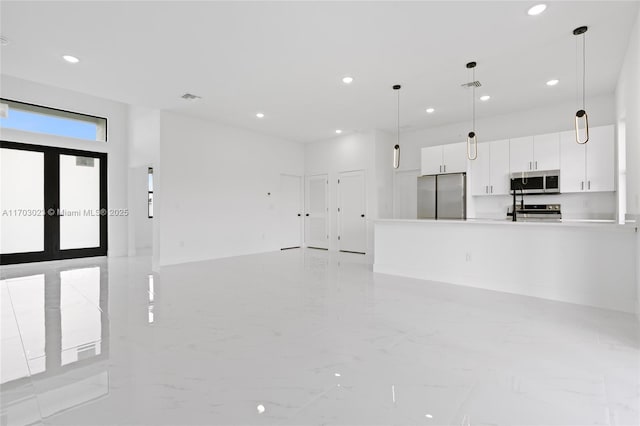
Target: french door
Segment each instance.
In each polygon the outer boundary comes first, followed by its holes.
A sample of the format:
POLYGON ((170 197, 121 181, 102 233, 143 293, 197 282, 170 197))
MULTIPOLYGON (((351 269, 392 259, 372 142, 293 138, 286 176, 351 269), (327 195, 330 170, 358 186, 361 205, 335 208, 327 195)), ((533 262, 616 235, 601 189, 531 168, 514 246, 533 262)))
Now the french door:
POLYGON ((0 264, 8 264, 107 255, 107 154, 4 141, 0 141, 0 264))

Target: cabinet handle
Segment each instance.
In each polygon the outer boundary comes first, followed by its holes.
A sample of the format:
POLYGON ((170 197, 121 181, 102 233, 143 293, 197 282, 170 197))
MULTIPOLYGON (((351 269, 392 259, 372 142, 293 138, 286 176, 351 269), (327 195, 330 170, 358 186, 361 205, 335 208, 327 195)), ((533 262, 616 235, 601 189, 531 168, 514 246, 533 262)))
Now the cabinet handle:
POLYGON ((590 179, 587 184, 587 189, 591 190, 590 189, 590 179))
POLYGON ((493 187, 491 184, 490 189, 490 193, 493 193, 493 187))
POLYGON ((538 164, 536 160, 535 163, 535 170, 538 170, 538 164))
POLYGON ((443 170, 446 174, 446 165, 447 164, 443 165, 443 170))
POLYGON ((527 169, 532 170, 532 162, 529 162, 529 168, 527 169))
POLYGON ((488 186, 485 186, 485 193, 489 194, 488 193, 488 186))
POLYGON ((584 190, 584 181, 581 181, 581 190, 584 190))
POLYGON ((440 165, 439 168, 439 172, 442 173, 442 165, 440 165))

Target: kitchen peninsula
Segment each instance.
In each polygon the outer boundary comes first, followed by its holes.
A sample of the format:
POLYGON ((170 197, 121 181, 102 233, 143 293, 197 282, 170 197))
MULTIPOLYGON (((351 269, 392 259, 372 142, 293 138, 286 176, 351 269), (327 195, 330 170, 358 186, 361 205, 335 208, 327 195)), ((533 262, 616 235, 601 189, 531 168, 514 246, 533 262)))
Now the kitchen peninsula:
POLYGON ((474 287, 635 313, 635 286, 636 236, 637 228, 635 224, 621 225, 613 223, 569 221, 556 223, 516 222, 505 220, 377 220, 375 224, 375 247, 374 272, 474 287))

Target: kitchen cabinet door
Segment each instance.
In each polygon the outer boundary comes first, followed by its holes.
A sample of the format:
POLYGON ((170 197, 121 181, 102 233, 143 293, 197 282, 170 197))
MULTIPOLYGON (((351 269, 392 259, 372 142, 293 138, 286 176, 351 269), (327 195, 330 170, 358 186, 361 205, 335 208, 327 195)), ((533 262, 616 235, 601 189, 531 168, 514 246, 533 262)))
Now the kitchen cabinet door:
POLYGON ((533 170, 556 170, 560 168, 560 154, 559 133, 551 133, 553 134, 538 135, 534 137, 533 170))
POLYGON ((482 143, 478 145, 478 157, 476 160, 470 161, 470 172, 469 170, 471 185, 471 194, 474 196, 490 195, 491 175, 491 162, 490 143, 482 143))
POLYGON ((510 172, 509 168, 510 158, 510 144, 509 140, 502 140, 500 141, 494 141, 490 143, 490 185, 489 192, 493 195, 505 195, 510 193, 510 172))
POLYGON ((466 142, 464 143, 460 143, 448 144, 443 146, 443 155, 444 173, 458 173, 467 171, 467 159, 466 142))
POLYGON ((586 152, 585 145, 581 145, 576 142, 574 130, 560 133, 560 188, 562 193, 582 192, 586 187, 585 178, 586 152))
POLYGON ((421 175, 428 175, 437 174, 441 173, 443 162, 442 155, 443 151, 442 146, 435 146, 429 147, 422 148, 421 153, 421 175))
POLYGON ((599 191, 614 191, 615 187, 614 134, 614 130, 613 125, 609 126, 590 128, 590 138, 586 145, 586 190, 594 192, 599 191))
POLYGON ((510 168, 511 172, 520 172, 533 170, 533 136, 526 137, 516 138, 510 140, 510 168))

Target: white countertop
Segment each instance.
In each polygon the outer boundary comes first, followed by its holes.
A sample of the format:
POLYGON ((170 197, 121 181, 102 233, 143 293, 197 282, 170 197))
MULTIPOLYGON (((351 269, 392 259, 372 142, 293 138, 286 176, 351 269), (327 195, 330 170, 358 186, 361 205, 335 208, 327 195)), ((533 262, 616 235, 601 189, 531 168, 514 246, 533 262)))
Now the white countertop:
POLYGON ((465 220, 444 220, 422 219, 380 219, 373 221, 377 223, 404 223, 427 224, 442 224, 487 225, 518 226, 533 226, 556 227, 573 227, 603 229, 608 229, 636 231, 639 224, 635 222, 629 222, 625 224, 619 224, 613 220, 590 220, 564 219, 560 221, 518 221, 514 222, 509 219, 477 219, 474 218, 465 220))

